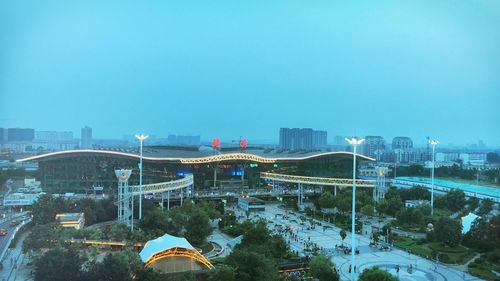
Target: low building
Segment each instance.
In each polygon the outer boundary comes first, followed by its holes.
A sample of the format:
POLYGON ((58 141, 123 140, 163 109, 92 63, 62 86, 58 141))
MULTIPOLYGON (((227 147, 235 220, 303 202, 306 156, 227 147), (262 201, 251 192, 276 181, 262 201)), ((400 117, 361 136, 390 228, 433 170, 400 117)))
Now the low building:
POLYGON ((83 228, 85 224, 85 222, 84 213, 61 213, 56 215, 56 220, 58 220, 61 226, 66 228, 68 227, 72 227, 78 230, 83 228))
POLYGON ((426 200, 405 200, 405 207, 408 208, 421 207, 419 206, 429 205, 430 207, 430 201, 426 200))
POLYGON ((242 209, 246 211, 252 212, 253 211, 265 211, 265 203, 263 200, 253 197, 241 197, 239 198, 238 199, 238 206, 242 209))
POLYGON ((4 198, 3 203, 4 206, 12 207, 16 207, 29 206, 34 204, 38 198, 41 193, 37 194, 21 193, 13 193, 8 195, 8 196, 4 198))

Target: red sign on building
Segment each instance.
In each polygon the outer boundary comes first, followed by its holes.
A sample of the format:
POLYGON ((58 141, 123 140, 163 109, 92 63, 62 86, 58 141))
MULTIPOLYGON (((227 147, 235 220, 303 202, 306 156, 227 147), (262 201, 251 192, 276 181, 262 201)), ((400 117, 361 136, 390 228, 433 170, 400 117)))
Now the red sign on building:
POLYGON ((219 149, 221 146, 220 138, 214 138, 212 141, 212 148, 217 149, 219 149))

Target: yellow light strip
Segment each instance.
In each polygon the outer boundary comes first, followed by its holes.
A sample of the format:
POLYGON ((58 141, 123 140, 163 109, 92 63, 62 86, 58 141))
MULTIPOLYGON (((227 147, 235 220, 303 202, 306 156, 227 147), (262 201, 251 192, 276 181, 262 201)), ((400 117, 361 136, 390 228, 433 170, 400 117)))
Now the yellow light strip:
MULTIPOLYGON (((352 179, 338 178, 313 177, 300 176, 281 174, 261 172, 260 177, 264 179, 269 179, 273 180, 289 182, 316 185, 352 186, 352 179)), ((368 180, 356 179, 356 185, 358 186, 369 187, 373 187, 375 183, 375 180, 368 180)))
POLYGON ((149 258, 145 262, 145 267, 152 265, 155 262, 164 258, 175 257, 186 257, 198 261, 208 269, 212 269, 215 268, 208 260, 195 249, 189 249, 181 247, 175 247, 167 250, 156 253, 149 258))

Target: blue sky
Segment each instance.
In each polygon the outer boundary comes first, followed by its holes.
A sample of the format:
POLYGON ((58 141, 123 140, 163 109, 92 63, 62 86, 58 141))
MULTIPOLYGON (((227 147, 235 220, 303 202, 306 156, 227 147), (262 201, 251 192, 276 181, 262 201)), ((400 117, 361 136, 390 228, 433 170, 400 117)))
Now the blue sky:
POLYGON ((500 1, 432 1, 349 1, 105 1, 0 1, 0 127, 31 127, 42 130, 74 130, 78 136, 80 127, 88 125, 94 128, 94 137, 107 138, 142 132, 160 136, 170 133, 199 134, 205 139, 219 136, 224 140, 244 136, 250 139, 277 140, 279 127, 309 127, 328 130, 330 141, 334 135, 382 135, 388 139, 400 135, 413 137, 418 144, 428 135, 449 143, 461 144, 482 139, 488 144, 500 146, 500 1))

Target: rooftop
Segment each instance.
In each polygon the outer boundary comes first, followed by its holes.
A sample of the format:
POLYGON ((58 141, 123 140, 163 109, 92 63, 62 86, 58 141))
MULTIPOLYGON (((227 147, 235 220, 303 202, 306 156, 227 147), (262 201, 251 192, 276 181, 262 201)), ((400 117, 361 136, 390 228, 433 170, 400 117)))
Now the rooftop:
MULTIPOLYGON (((293 161, 302 160, 319 157, 335 156, 346 157, 352 157, 353 153, 341 151, 335 152, 310 151, 298 150, 290 150, 255 148, 249 148, 243 151, 236 147, 224 148, 220 151, 214 151, 211 147, 205 146, 196 147, 150 146, 143 149, 143 160, 148 161, 180 162, 185 164, 206 163, 217 161, 226 161, 239 160, 264 163, 273 163, 279 161, 293 161)), ((17 160, 17 162, 38 161, 42 161, 77 155, 104 155, 129 158, 139 158, 139 153, 136 148, 128 149, 70 150, 41 154, 17 160)), ((365 160, 374 161, 375 159, 362 155, 357 154, 360 160, 365 160)))
POLYGON ((145 245, 139 255, 140 255, 141 260, 145 263, 154 255, 161 252, 172 248, 179 247, 187 249, 195 250, 195 248, 184 238, 174 236, 167 234, 153 240, 148 241, 145 245))

